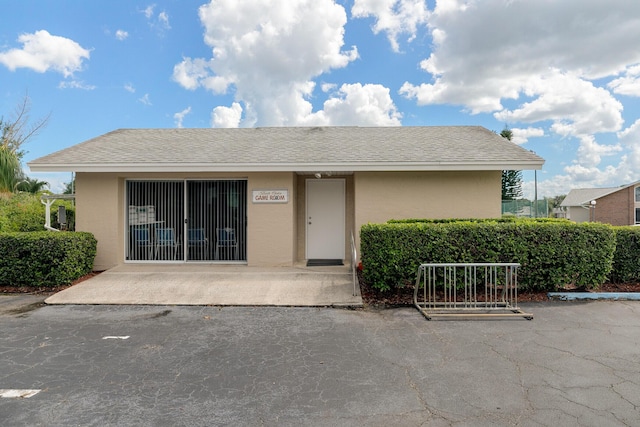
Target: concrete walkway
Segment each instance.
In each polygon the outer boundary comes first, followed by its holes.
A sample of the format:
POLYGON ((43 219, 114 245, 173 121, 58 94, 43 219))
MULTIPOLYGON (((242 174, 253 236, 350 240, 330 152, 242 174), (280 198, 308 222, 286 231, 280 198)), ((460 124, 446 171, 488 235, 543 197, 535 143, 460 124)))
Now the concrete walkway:
POLYGON ((94 277, 49 297, 44 301, 48 304, 184 305, 257 306, 324 306, 357 307, 362 306, 362 299, 356 286, 357 295, 353 295, 352 275, 348 266, 332 267, 307 267, 303 266, 266 268, 226 265, 190 264, 171 265, 125 264, 106 271, 94 277))

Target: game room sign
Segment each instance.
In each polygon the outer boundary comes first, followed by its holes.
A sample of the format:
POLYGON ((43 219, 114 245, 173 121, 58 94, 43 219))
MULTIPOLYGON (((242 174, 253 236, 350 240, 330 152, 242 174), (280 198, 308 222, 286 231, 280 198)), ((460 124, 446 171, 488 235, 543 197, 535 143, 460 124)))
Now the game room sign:
POLYGON ((252 203, 288 203, 289 199, 288 190, 252 190, 252 203))

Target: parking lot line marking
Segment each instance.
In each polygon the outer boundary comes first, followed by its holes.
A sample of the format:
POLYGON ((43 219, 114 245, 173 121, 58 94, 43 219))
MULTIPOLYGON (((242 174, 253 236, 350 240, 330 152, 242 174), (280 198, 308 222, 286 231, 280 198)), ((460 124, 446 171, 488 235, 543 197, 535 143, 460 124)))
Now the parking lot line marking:
POLYGON ((101 339, 118 339, 125 340, 129 338, 131 336, 105 336, 101 339))
POLYGON ((36 389, 0 389, 0 398, 29 398, 39 393, 42 390, 36 389))

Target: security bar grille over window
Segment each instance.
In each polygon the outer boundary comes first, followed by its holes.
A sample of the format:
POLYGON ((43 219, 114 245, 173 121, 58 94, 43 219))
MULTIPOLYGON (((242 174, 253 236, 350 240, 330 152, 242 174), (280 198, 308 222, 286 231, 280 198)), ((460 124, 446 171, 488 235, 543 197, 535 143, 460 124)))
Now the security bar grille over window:
POLYGON ((228 180, 150 181, 128 180, 126 185, 127 217, 127 259, 138 261, 203 261, 242 262, 246 261, 246 228, 247 184, 245 180, 228 180))

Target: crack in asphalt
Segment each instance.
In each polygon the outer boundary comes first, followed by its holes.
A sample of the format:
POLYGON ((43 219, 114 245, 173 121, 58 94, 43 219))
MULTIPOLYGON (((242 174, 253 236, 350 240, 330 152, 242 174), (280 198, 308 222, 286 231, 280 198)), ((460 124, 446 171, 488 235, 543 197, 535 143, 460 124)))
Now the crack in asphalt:
POLYGON ((302 420, 311 425, 423 425, 432 426, 481 425, 634 425, 640 417, 640 344, 636 338, 640 325, 640 304, 625 304, 621 310, 612 304, 591 303, 582 305, 535 305, 533 322, 471 321, 428 322, 414 309, 355 311, 324 309, 237 307, 106 307, 48 306, 29 312, 28 317, 0 316, 0 388, 43 389, 35 398, 36 405, 18 407, 15 402, 0 402, 0 410, 8 424, 55 425, 159 425, 184 424, 253 425, 297 425, 302 420), (126 336, 129 340, 101 340, 105 336, 126 336))

